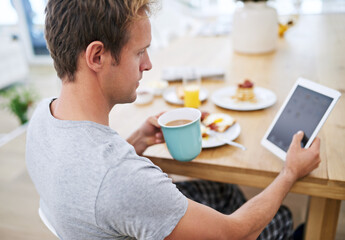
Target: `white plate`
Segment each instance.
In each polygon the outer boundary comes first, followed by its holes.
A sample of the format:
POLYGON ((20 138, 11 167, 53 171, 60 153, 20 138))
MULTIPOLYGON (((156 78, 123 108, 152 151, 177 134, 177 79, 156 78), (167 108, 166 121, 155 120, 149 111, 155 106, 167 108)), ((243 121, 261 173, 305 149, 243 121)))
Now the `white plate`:
POLYGON ((258 87, 254 87, 254 92, 256 96, 256 102, 242 102, 232 98, 236 92, 237 86, 232 86, 230 87, 222 88, 218 90, 213 93, 211 98, 213 102, 218 106, 226 109, 244 111, 249 111, 263 109, 269 107, 275 103, 277 99, 275 93, 270 90, 264 88, 258 87))
MULTIPOLYGON (((237 138, 239 135, 241 131, 241 128, 239 124, 237 123, 236 123, 223 133, 215 133, 218 135, 223 138, 225 138, 229 140, 233 140, 237 138)), ((221 146, 227 144, 220 140, 219 140, 215 137, 210 136, 207 138, 202 138, 202 148, 211 148, 221 146)))
MULTIPOLYGON (((173 104, 182 105, 184 104, 184 101, 179 98, 178 97, 176 93, 176 87, 168 87, 163 93, 163 98, 168 102, 173 104)), ((207 99, 208 95, 208 91, 206 89, 202 88, 201 87, 199 97, 201 102, 207 99)))

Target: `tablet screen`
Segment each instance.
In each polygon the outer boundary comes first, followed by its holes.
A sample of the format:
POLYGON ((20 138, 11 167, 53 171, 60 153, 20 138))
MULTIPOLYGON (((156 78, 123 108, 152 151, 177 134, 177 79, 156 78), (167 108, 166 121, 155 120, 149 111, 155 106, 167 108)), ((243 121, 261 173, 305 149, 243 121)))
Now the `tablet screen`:
POLYGON ((277 121, 266 139, 287 152, 288 149, 294 134, 300 130, 304 130, 304 137, 301 143, 302 147, 304 147, 313 133, 322 118, 332 102, 333 98, 324 95, 301 86, 297 86, 288 102, 277 121))

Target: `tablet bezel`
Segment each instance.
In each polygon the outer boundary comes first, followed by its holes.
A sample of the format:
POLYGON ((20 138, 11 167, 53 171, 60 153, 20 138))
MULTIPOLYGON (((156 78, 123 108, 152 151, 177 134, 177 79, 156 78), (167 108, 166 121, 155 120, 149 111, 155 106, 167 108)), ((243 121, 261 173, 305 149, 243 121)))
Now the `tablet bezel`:
POLYGON ((316 127, 306 145, 305 144, 305 148, 309 147, 313 141, 332 110, 341 95, 340 92, 311 81, 301 77, 297 79, 294 85, 290 91, 283 104, 276 115, 261 141, 261 144, 270 151, 284 161, 285 161, 287 153, 276 145, 267 139, 269 135, 287 104, 298 86, 301 86, 326 96, 333 98, 331 103, 316 127))

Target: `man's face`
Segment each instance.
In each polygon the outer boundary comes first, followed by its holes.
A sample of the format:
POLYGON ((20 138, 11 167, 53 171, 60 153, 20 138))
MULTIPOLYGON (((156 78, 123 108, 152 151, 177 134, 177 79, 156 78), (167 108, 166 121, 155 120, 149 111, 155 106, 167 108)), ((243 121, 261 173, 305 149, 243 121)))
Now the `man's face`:
POLYGON ((120 59, 120 63, 116 64, 115 60, 112 58, 106 63, 105 70, 103 77, 103 91, 109 102, 112 105, 119 103, 126 103, 133 102, 136 98, 136 90, 139 85, 139 81, 142 77, 143 71, 147 71, 151 69, 152 65, 149 58, 147 50, 151 42, 151 26, 148 18, 145 17, 131 24, 129 31, 129 42, 122 48, 120 59))

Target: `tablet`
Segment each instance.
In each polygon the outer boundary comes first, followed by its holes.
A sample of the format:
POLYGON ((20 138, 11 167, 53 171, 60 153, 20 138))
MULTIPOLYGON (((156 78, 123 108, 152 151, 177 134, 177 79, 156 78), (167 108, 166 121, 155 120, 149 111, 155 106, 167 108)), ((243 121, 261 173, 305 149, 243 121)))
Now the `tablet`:
POLYGON ((302 147, 307 148, 311 145, 317 134, 335 105, 341 94, 337 91, 303 78, 299 78, 294 85, 264 136, 261 142, 261 144, 281 159, 285 161, 286 155, 294 134, 301 130, 305 133, 301 143, 302 147))

